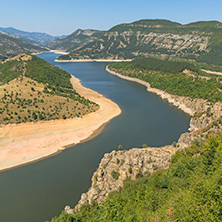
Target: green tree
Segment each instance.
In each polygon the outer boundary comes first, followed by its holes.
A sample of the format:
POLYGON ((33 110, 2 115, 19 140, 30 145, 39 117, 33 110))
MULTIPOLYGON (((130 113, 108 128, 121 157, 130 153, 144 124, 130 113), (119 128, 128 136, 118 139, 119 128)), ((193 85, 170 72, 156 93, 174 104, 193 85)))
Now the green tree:
POLYGON ((35 121, 36 120, 38 116, 37 116, 35 112, 33 110, 32 117, 35 121))

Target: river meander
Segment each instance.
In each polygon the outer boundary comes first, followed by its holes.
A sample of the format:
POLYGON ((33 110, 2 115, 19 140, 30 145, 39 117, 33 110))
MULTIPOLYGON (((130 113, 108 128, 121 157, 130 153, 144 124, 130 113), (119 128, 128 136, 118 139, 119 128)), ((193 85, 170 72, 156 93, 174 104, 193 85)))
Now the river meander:
POLYGON ((117 103, 122 110, 122 114, 111 121, 98 136, 86 142, 77 145, 66 150, 59 154, 43 160, 0 173, 0 221, 11 222, 40 222, 51 219, 54 216, 58 215, 66 205, 74 206, 78 201, 82 193, 87 191, 91 183, 91 176, 96 169, 104 153, 110 152, 115 149, 121 144, 125 150, 135 147, 142 147, 143 143, 149 146, 159 146, 170 144, 178 139, 181 134, 188 131, 190 118, 188 115, 169 104, 156 95, 146 91, 146 87, 139 84, 121 79, 106 72, 105 68, 108 63, 87 62, 77 63, 57 63, 53 61, 58 55, 51 53, 43 53, 38 56, 66 71, 80 79, 83 85, 100 93, 117 103))

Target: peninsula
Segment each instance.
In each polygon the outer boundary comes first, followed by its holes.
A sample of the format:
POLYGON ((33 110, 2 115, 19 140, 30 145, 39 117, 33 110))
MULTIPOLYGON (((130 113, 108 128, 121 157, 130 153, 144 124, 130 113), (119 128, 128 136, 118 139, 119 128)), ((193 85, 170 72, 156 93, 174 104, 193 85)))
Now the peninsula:
MULTIPOLYGON (((7 109, 3 105, 1 111, 4 117, 0 130, 0 171, 38 160, 56 153, 68 146, 76 144, 95 134, 95 131, 107 123, 113 118, 121 113, 120 108, 113 102, 102 95, 90 89, 85 88, 78 79, 68 73, 70 81, 75 93, 74 98, 64 97, 65 101, 61 101, 64 96, 65 92, 64 88, 58 92, 59 88, 53 90, 49 83, 44 84, 36 81, 34 76, 30 78, 25 71, 29 70, 30 66, 25 64, 28 60, 32 65, 35 60, 39 63, 43 62, 46 67, 49 68, 47 63, 34 56, 23 54, 9 61, 8 66, 10 62, 15 65, 18 61, 26 67, 22 76, 18 76, 11 81, 7 80, 9 84, 1 84, 0 90, 3 94, 2 103, 7 105, 7 109), (24 87, 29 87, 34 97, 34 92, 39 96, 34 105, 41 109, 45 106, 39 106, 43 102, 46 107, 49 102, 47 98, 59 103, 54 104, 57 109, 49 114, 46 112, 38 112, 34 109, 33 104, 25 104, 26 99, 21 105, 21 99, 13 97, 12 92, 18 96, 24 96, 20 91, 16 92, 14 87, 20 88, 24 83, 23 90, 28 90, 24 87), (15 112, 9 109, 15 104, 24 109, 20 115, 20 108, 15 112), (64 110, 59 110, 59 104, 66 104, 61 107, 67 107, 68 111, 65 115, 64 110), (72 111, 75 116, 71 115, 71 111, 70 107, 76 107, 72 111), (11 103, 6 99, 10 96, 11 103), (28 115, 31 109, 32 115, 28 115), (70 104, 71 101, 76 104, 70 104), (76 108, 79 112, 75 112, 76 108), (18 122, 13 122, 14 119, 18 122)), ((50 65, 51 70, 58 71, 59 69, 50 65)), ((51 109, 54 105, 50 103, 51 109)), ((71 89, 68 90, 69 94, 71 89)))

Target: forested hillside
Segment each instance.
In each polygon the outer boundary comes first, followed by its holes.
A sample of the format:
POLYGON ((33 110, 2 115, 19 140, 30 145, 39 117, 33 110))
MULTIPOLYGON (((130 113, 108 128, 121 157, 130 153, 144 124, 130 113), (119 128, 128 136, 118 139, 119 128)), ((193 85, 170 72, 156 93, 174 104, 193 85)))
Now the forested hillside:
POLYGON ((56 50, 60 50, 69 52, 70 51, 75 50, 82 47, 88 43, 94 41, 104 33, 104 31, 92 30, 89 29, 85 30, 78 29, 70 35, 65 38, 61 39, 57 39, 51 42, 48 46, 51 49, 56 50))
POLYGON ((208 140, 197 142, 184 150, 178 151, 171 157, 171 164, 169 168, 158 170, 150 176, 141 175, 135 180, 126 180, 123 187, 116 191, 109 194, 109 195, 100 206, 95 201, 90 204, 82 205, 81 209, 73 214, 68 214, 64 212, 58 217, 51 220, 51 222, 98 221, 167 221, 222 221, 222 163, 222 134, 220 133, 217 135, 210 134, 208 140))
POLYGON ((45 51, 47 50, 40 47, 36 46, 35 46, 27 42, 20 39, 13 38, 9 36, 2 34, 0 34, 0 61, 4 60, 25 52, 32 53, 39 53, 45 51))
POLYGON ((182 25, 178 23, 165 20, 141 20, 128 24, 121 24, 112 28, 100 37, 94 41, 77 50, 76 50, 65 56, 62 56, 58 59, 85 59, 83 58, 97 59, 101 58, 106 59, 130 59, 139 56, 148 57, 152 56, 156 57, 172 59, 182 59, 180 58, 218 65, 222 65, 222 23, 215 21, 190 23, 186 25, 182 25))
POLYGON ((206 99, 212 102, 222 101, 222 91, 221 93, 222 86, 222 77, 214 77, 210 76, 203 72, 193 64, 185 62, 177 62, 162 60, 151 58, 138 58, 130 62, 124 62, 116 63, 109 65, 109 69, 117 72, 123 75, 140 79, 146 81, 150 83, 151 87, 163 90, 169 93, 174 95, 185 96, 192 98, 199 98, 206 99))

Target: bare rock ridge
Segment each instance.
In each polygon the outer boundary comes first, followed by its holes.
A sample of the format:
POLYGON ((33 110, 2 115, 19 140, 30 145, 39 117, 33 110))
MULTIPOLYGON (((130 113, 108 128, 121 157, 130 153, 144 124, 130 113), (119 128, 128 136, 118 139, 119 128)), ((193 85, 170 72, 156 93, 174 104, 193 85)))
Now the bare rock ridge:
POLYGON ((149 83, 141 80, 121 75, 106 68, 106 70, 112 74, 128 80, 138 82, 146 86, 148 91, 159 95, 162 99, 166 99, 170 103, 192 116, 190 123, 190 132, 182 134, 178 140, 177 144, 164 146, 159 148, 144 148, 142 149, 136 148, 126 151, 113 151, 110 153, 105 154, 92 178, 92 184, 88 192, 82 194, 80 200, 73 211, 68 205, 65 209, 67 213, 73 213, 74 210, 78 210, 82 204, 90 203, 94 200, 101 204, 105 197, 112 191, 118 190, 119 188, 123 186, 123 181, 128 178, 135 179, 143 175, 147 175, 151 174, 156 170, 162 168, 167 168, 169 165, 169 161, 171 157, 177 150, 189 146, 194 139, 204 137, 209 131, 213 133, 221 129, 222 128, 220 124, 215 124, 220 118, 222 114, 222 103, 218 102, 214 104, 202 99, 192 99, 188 97, 183 97, 170 94, 158 89, 151 88, 149 83))
POLYGON ((144 175, 148 175, 152 173, 156 170, 160 168, 167 168, 169 164, 170 155, 176 151, 172 146, 167 147, 157 148, 144 148, 142 149, 136 148, 126 151, 127 150, 119 151, 113 151, 110 153, 105 154, 99 165, 99 167, 93 175, 92 179, 92 183, 91 187, 88 192, 81 195, 81 199, 75 209, 77 209, 83 204, 90 203, 94 200, 101 204, 104 199, 109 193, 118 189, 123 186, 123 181, 128 178, 135 179, 144 175))

